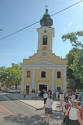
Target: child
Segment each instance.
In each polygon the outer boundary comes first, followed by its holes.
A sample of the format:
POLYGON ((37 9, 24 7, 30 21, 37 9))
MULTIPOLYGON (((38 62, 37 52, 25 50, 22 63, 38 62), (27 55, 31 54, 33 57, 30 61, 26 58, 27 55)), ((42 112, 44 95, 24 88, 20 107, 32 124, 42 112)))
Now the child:
POLYGON ((50 115, 52 112, 52 102, 53 104, 52 95, 50 94, 48 94, 48 97, 46 101, 45 108, 45 121, 48 125, 50 120, 50 115))

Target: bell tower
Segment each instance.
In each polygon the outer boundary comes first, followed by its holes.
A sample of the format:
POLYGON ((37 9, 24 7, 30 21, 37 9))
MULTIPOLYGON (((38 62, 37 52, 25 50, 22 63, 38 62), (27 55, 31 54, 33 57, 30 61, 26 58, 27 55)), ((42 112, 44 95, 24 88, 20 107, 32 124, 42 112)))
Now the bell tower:
POLYGON ((48 8, 47 10, 46 8, 45 13, 40 21, 40 23, 41 27, 37 29, 38 33, 38 51, 52 51, 52 43, 54 35, 54 28, 50 27, 53 25, 53 21, 48 13, 48 8))

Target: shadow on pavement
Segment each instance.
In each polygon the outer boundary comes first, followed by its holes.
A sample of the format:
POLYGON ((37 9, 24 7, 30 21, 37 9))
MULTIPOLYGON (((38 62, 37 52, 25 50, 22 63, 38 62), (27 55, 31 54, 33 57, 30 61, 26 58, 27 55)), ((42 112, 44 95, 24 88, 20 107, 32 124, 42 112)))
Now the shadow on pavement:
POLYGON ((56 111, 52 111, 51 118, 57 120, 58 121, 59 120, 63 120, 64 117, 62 111, 60 111, 54 110, 56 111))
MULTIPOLYGON (((13 115, 4 117, 5 120, 8 121, 13 122, 14 124, 14 122, 19 124, 22 125, 45 125, 44 120, 44 118, 38 115, 36 115, 29 117, 27 115, 19 114, 17 115, 13 115)), ((49 125, 61 125, 61 124, 63 117, 61 114, 61 112, 57 111, 56 111, 52 113, 51 116, 51 121, 50 119, 51 124, 49 125), (58 124, 59 119, 60 121, 58 124)))
POLYGON ((17 115, 4 117, 5 120, 8 121, 15 122, 21 125, 44 125, 43 118, 38 115, 36 115, 29 117, 25 115, 19 114, 17 115))

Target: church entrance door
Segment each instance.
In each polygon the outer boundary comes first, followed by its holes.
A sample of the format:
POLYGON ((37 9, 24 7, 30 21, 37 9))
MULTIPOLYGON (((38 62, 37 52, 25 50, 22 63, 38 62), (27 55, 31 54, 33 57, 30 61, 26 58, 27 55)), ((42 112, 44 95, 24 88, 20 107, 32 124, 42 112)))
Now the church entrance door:
POLYGON ((39 91, 41 91, 46 90, 47 92, 47 85, 43 84, 39 84, 39 91))
POLYGON ((26 85, 26 94, 29 94, 29 85, 26 85))
POLYGON ((39 86, 40 96, 43 97, 44 91, 47 91, 48 87, 47 85, 43 84, 39 84, 39 86))

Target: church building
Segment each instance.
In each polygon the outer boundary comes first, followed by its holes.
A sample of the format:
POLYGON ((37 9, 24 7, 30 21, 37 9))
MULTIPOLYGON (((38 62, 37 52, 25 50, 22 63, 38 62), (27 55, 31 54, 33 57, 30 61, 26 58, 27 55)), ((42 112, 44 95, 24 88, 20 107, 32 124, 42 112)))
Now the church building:
POLYGON ((48 8, 47 10, 46 8, 45 13, 40 21, 40 23, 41 27, 37 29, 38 35, 38 46, 37 53, 32 56, 28 59, 23 59, 22 74, 22 78, 21 89, 22 93, 25 89, 28 93, 31 92, 33 90, 38 91, 42 91, 42 89, 51 90, 59 90, 57 91, 63 90, 65 93, 66 89, 66 76, 67 60, 65 59, 63 59, 55 55, 52 51, 53 40, 54 34, 54 28, 52 27, 53 23, 53 21, 48 13, 48 8))

